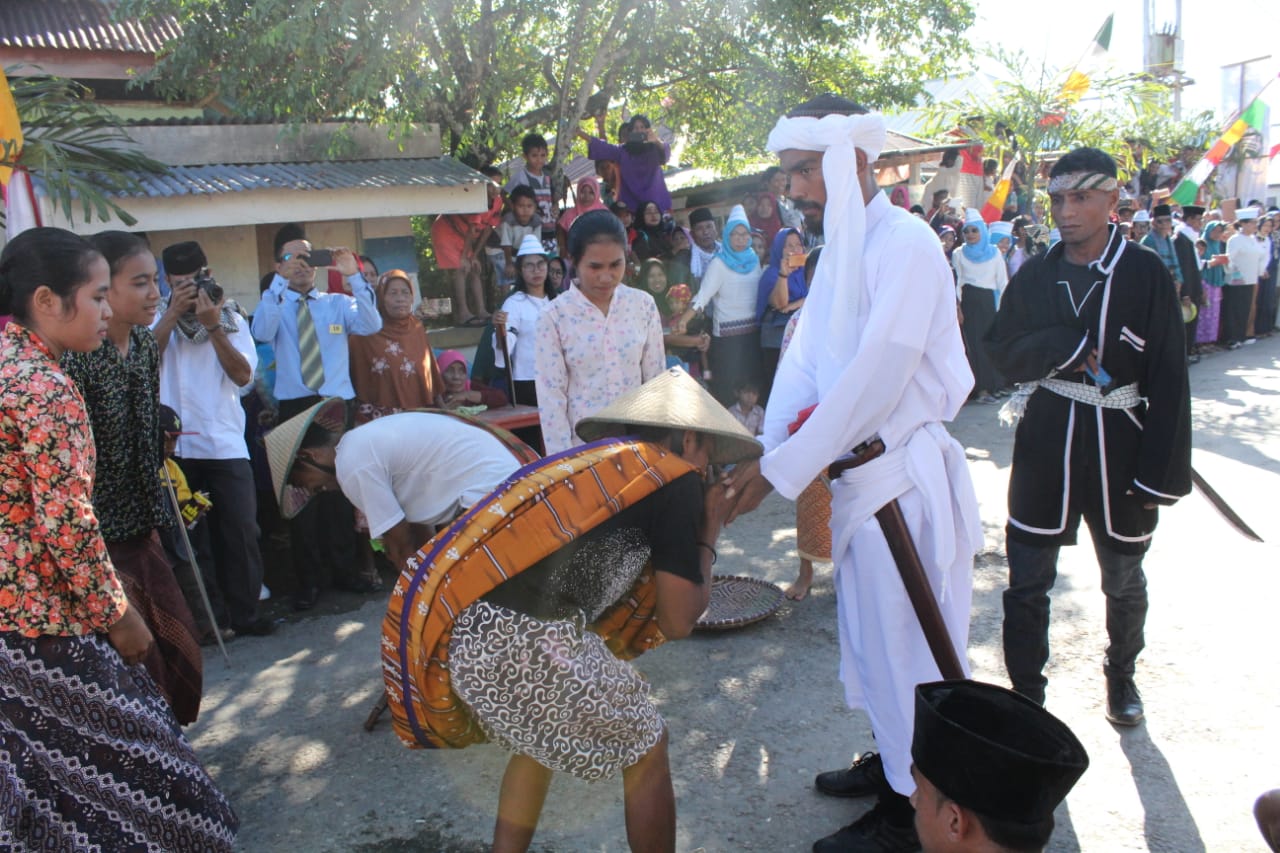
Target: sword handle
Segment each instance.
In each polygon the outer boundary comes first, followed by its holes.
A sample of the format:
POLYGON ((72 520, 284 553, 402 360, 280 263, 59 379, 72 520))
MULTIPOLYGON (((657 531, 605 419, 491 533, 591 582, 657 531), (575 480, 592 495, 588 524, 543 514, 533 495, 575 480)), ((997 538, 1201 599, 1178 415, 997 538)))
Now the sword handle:
POLYGON ((962 679, 966 677, 916 548, 913 542, 899 503, 895 498, 878 511, 876 515, 909 598, 940 673, 945 680, 962 679))

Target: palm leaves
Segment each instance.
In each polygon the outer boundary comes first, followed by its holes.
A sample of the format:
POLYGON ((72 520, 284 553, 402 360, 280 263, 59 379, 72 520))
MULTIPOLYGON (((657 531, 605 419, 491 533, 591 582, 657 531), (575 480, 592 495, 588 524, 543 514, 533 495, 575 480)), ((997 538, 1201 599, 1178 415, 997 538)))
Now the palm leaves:
POLYGON ((168 167, 138 151, 118 119, 92 99, 90 91, 74 81, 56 77, 9 77, 25 140, 16 158, 12 140, 0 140, 0 165, 25 168, 41 185, 56 208, 61 208, 68 221, 74 222, 77 200, 85 223, 96 218, 109 222, 113 216, 130 226, 137 221, 110 196, 141 189, 133 173, 163 174, 168 167))

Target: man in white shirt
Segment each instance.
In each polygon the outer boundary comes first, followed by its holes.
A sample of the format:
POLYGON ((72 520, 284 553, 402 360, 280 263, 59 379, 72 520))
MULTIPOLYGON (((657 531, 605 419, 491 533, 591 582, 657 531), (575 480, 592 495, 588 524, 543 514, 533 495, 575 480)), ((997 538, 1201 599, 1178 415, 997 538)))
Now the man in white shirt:
POLYGON ((165 247, 162 256, 171 292, 153 327, 161 358, 160 401, 177 412, 186 430, 178 439, 176 455, 192 490, 208 492, 213 504, 207 523, 197 526, 193 543, 220 628, 229 627, 238 634, 265 635, 272 632, 272 622, 258 616, 257 606, 263 579, 263 564, 258 544, 256 491, 245 438, 245 414, 239 399, 251 389, 258 358, 248 323, 235 302, 226 300, 209 272, 205 254, 198 243, 191 241, 165 247))
POLYGON ((446 413, 408 412, 386 416, 344 432, 341 401, 330 399, 278 427, 267 435, 266 445, 276 491, 286 518, 297 513, 316 494, 337 489, 367 518, 370 538, 381 539, 388 557, 398 570, 441 527, 500 485, 523 464, 519 451, 528 460, 537 456, 512 438, 509 445, 483 426, 446 413))
POLYGON ((720 248, 720 242, 716 239, 718 232, 714 216, 709 208, 701 207, 693 210, 689 215, 689 222, 693 243, 691 250, 690 271, 695 284, 701 281, 707 266, 720 248))
POLYGON ((897 499, 917 548, 954 648, 965 672, 973 556, 983 540, 975 494, 961 447, 942 426, 957 414, 973 386, 957 321, 952 277, 935 233, 922 220, 892 205, 876 185, 873 166, 887 136, 883 118, 841 98, 825 94, 796 109, 778 122, 768 140, 791 182, 791 198, 810 224, 822 224, 826 240, 809 296, 790 345, 780 363, 765 418, 763 460, 739 465, 727 480, 729 500, 737 502, 728 519, 753 509, 772 487, 792 500, 832 462, 840 461, 842 472, 833 482, 832 529, 843 681, 848 705, 867 710, 881 755, 865 756, 848 769, 821 774, 815 782, 820 791, 838 796, 878 796, 878 804, 853 824, 815 843, 815 853, 918 850, 909 798, 916 786, 910 774, 915 685, 937 679, 940 674, 874 513, 897 499), (877 437, 885 449, 879 457, 845 466, 843 460, 877 437))

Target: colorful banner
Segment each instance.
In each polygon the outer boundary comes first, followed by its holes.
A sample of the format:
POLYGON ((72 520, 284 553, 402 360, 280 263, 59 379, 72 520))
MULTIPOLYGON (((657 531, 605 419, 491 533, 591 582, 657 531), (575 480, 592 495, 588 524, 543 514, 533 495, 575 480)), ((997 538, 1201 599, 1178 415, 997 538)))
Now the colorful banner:
POLYGON ((1108 16, 1081 58, 1068 76, 1060 92, 1059 98, 1064 105, 1071 105, 1079 101, 1091 86, 1091 74, 1096 74, 1102 58, 1107 55, 1112 34, 1114 13, 1108 16))
POLYGON ((1171 195, 1172 199, 1180 204, 1194 204, 1200 186, 1223 160, 1234 145, 1240 141, 1249 129, 1264 132, 1266 117, 1266 106, 1259 97, 1255 98, 1195 165, 1187 173, 1171 195))
POLYGON ((988 224, 1000 220, 1007 197, 1011 188, 1012 176, 1016 166, 1017 160, 1012 158, 1004 171, 1001 178, 984 204, 980 212, 983 219, 988 224))
MULTIPOLYGON (((0 159, 10 163, 15 162, 20 154, 24 140, 16 106, 9 83, 2 69, 0 69, 0 159)), ((8 165, 0 165, 0 186, 7 185, 13 168, 8 165)))

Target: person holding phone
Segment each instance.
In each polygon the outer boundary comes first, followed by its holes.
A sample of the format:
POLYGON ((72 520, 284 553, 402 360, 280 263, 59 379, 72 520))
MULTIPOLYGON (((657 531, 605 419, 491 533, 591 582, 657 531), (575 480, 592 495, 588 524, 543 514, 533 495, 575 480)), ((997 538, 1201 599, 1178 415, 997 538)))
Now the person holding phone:
POLYGON ((637 210, 643 201, 656 202, 662 212, 672 211, 672 200, 663 175, 663 169, 670 157, 670 146, 659 137, 645 115, 635 115, 619 129, 619 144, 611 144, 603 139, 603 117, 598 118, 599 137, 592 137, 579 129, 576 136, 588 142, 588 157, 594 161, 616 161, 619 165, 618 198, 632 210, 637 210))
MULTIPOLYGON (((361 273, 354 252, 345 248, 332 249, 330 259, 315 253, 300 224, 284 225, 275 236, 276 275, 255 311, 250 330, 256 340, 273 345, 276 358, 275 395, 279 402, 279 421, 285 421, 327 398, 338 397, 351 403, 356 396, 350 377, 348 335, 373 335, 382 329, 382 318, 376 306, 372 286, 361 273), (317 265, 328 259, 343 276, 354 295, 319 292, 315 286, 317 265)), ((375 580, 350 576, 357 563, 353 508, 338 492, 323 495, 296 518, 289 527, 297 587, 294 606, 300 610, 310 609, 318 599, 321 579, 328 573, 337 586, 355 591, 371 591, 379 586, 375 580)))

